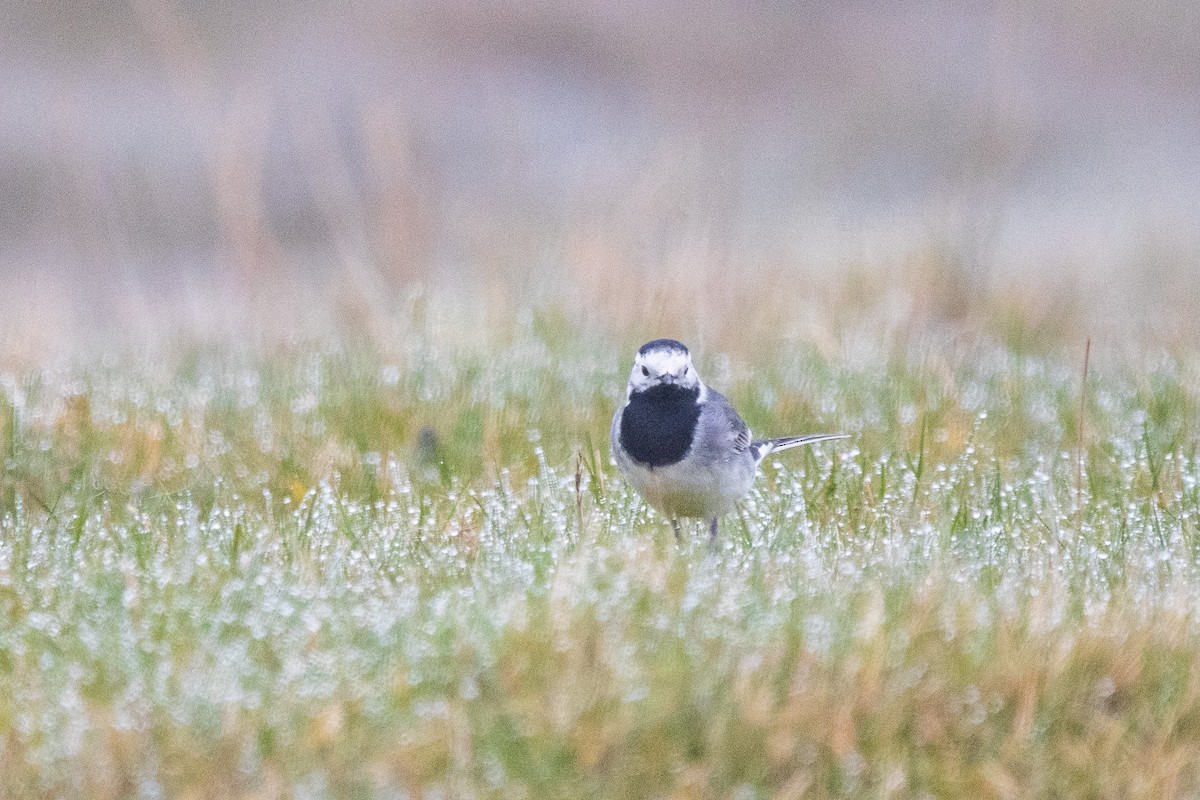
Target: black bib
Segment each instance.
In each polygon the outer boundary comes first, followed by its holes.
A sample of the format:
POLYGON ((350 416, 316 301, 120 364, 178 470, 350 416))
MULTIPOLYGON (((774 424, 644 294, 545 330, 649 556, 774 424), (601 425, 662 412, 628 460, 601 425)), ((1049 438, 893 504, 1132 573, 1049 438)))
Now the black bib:
POLYGON ((619 444, 636 462, 652 467, 666 466, 680 461, 691 447, 700 411, 698 402, 699 388, 690 389, 669 385, 659 385, 645 391, 634 393, 622 414, 619 436, 619 444))

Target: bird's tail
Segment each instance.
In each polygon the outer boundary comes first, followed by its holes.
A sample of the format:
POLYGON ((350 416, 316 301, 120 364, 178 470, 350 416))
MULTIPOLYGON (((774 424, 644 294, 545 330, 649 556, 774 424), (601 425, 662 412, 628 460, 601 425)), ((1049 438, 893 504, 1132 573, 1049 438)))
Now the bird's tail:
POLYGON ((751 451, 754 455, 757 462, 761 463, 770 453, 795 447, 827 441, 848 438, 847 434, 808 434, 808 435, 784 437, 753 442, 751 446, 751 451))

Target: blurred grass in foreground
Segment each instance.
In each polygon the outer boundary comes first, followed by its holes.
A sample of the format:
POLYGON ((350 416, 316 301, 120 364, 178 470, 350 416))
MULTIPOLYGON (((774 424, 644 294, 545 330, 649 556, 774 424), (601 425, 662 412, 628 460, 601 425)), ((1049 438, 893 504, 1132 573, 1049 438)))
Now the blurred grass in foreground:
POLYGON ((781 457, 723 529, 723 551, 709 554, 699 538, 682 546, 627 490, 607 462, 607 426, 636 342, 615 335, 577 311, 546 308, 464 327, 461 307, 437 305, 396 314, 387 337, 344 336, 287 345, 176 344, 152 356, 117 350, 8 366, 0 375, 0 794, 6 796, 579 797, 1185 797, 1200 791, 1200 530, 1200 366, 1193 348, 1097 343, 1082 398, 1082 344, 1063 314, 1045 322, 998 308, 976 308, 956 326, 926 309, 897 318, 893 296, 780 325, 774 338, 751 324, 710 332, 696 349, 702 374, 734 399, 758 433, 846 430, 854 440, 781 457))

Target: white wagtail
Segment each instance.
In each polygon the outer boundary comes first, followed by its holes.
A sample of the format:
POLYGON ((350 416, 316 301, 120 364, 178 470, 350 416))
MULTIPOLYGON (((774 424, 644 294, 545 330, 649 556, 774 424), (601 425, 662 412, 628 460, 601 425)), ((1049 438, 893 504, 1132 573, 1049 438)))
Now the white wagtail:
POLYGON ((680 535, 679 517, 698 517, 709 521, 710 538, 716 540, 720 517, 749 492, 761 461, 770 453, 802 445, 847 437, 843 434, 814 434, 753 441, 749 428, 725 397, 703 383, 691 362, 687 346, 673 339, 656 339, 643 345, 636 355, 628 386, 626 403, 615 413, 611 427, 611 447, 618 466, 629 483, 657 510, 670 519, 677 539, 680 535))

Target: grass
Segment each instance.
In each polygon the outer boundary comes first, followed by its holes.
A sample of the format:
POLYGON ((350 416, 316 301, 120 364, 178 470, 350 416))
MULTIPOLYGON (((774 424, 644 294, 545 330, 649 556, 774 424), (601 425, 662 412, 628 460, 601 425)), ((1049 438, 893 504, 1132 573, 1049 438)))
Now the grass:
POLYGON ((390 348, 349 337, 278 347, 179 345, 151 357, 124 351, 8 366, 0 379, 0 795, 4 797, 739 797, 1190 797, 1200 792, 1200 455, 1200 366, 1192 349, 1093 345, 1086 393, 1081 393, 1083 342, 1044 337, 1007 319, 966 336, 930 328, 882 337, 846 326, 832 352, 797 340, 735 339, 698 349, 698 366, 764 435, 840 429, 853 440, 779 456, 737 513, 724 520, 721 552, 709 552, 699 531, 681 546, 624 485, 607 458, 607 425, 635 344, 555 314, 524 316, 478 347, 411 319, 390 348))

